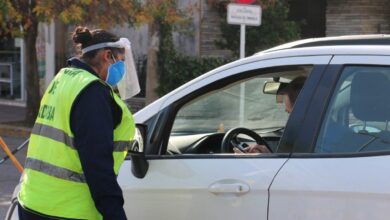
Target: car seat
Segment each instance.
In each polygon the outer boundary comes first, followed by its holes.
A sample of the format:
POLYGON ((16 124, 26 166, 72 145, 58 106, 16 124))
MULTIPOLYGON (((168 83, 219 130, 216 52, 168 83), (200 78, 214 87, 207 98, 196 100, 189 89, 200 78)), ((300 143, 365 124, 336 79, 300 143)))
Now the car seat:
POLYGON ((390 81, 384 74, 377 72, 360 71, 352 74, 353 78, 351 82, 350 100, 349 105, 350 111, 343 112, 346 116, 346 122, 342 121, 336 121, 329 119, 325 130, 326 134, 323 135, 323 138, 314 151, 319 152, 337 153, 350 152, 373 151, 385 150, 390 149, 390 133, 385 128, 375 132, 367 130, 367 122, 373 123, 377 122, 382 125, 386 125, 390 119, 390 81), (359 120, 359 125, 362 121, 364 126, 359 126, 358 129, 353 130, 351 126, 355 123, 352 116, 359 120))
POLYGON ((390 81, 382 72, 357 72, 352 80, 351 89, 351 110, 354 116, 365 124, 362 129, 352 132, 361 137, 357 138, 356 136, 357 146, 356 151, 374 151, 390 149, 390 133, 387 129, 388 122, 390 121, 390 81), (380 131, 373 131, 367 130, 367 122, 376 123, 380 126, 376 126, 380 131), (366 136, 366 138, 362 138, 361 136, 366 136))

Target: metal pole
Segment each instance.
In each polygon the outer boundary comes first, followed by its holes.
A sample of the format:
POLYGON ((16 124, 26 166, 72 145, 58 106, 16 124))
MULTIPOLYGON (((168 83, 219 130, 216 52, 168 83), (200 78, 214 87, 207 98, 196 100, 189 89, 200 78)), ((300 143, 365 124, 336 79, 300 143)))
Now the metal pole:
POLYGON ((246 31, 245 24, 241 24, 240 27, 240 59, 244 58, 245 56, 245 39, 246 31))
MULTIPOLYGON (((239 107, 240 105, 239 114, 239 125, 242 126, 244 125, 245 107, 245 83, 242 83, 240 87, 240 102, 239 107)), ((245 28, 245 24, 241 24, 240 27, 240 59, 244 58, 245 56, 245 38, 246 32, 245 34, 246 29, 245 28)))
MULTIPOLYGON (((29 139, 26 140, 18 147, 16 149, 10 152, 13 154, 13 155, 19 151, 26 146, 27 146, 27 145, 29 141, 29 139)), ((2 159, 0 160, 0 164, 4 163, 8 158, 9 160, 9 156, 7 155, 2 159)))
POLYGON ((19 171, 21 173, 23 173, 23 169, 24 170, 22 166, 18 161, 16 158, 11 152, 8 147, 5 143, 1 137, 0 138, 0 146, 3 150, 9 157, 15 166, 19 171))

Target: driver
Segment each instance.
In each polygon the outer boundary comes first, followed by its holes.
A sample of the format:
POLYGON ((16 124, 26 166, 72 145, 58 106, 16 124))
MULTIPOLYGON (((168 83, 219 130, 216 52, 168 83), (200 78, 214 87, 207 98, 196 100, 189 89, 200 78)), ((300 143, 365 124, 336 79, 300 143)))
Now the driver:
MULTIPOLYGON (((307 77, 305 76, 298 76, 289 83, 284 87, 280 87, 277 93, 277 95, 281 95, 285 96, 283 98, 285 106, 285 111, 290 114, 293 109, 296 100, 304 84, 307 77)), ((261 145, 255 144, 249 146, 244 149, 246 154, 247 153, 271 153, 265 145, 261 145)), ((235 148, 233 148, 234 152, 237 153, 242 153, 239 149, 235 148)))

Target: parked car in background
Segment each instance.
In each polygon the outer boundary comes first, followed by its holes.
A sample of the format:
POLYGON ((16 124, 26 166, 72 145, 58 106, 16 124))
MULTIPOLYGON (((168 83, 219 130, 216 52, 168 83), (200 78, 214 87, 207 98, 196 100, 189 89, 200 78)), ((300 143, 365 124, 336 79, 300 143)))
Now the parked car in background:
MULTIPOLYGON (((223 220, 244 219, 248 220, 259 219, 277 220, 282 219, 355 219, 388 219, 390 215, 390 110, 390 36, 384 35, 350 36, 303 40, 273 48, 219 67, 185 84, 136 113, 134 117, 139 126, 139 146, 141 153, 131 152, 121 169, 118 179, 123 191, 127 216, 132 219, 219 219, 223 220), (275 92, 280 84, 289 82, 300 75, 307 78, 290 115, 286 112, 279 96, 272 93, 271 82, 275 92), (253 144, 261 140, 267 143, 273 153, 253 154, 233 154, 231 142, 253 144), (249 131, 254 131, 256 135, 252 135, 249 131)), ((9 211, 7 219, 17 219, 14 204, 9 211)))

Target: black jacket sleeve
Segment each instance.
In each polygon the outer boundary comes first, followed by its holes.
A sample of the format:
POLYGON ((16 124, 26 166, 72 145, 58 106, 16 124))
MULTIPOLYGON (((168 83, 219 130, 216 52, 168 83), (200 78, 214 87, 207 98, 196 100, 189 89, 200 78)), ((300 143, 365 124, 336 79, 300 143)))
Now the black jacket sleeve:
POLYGON ((113 146, 113 131, 116 124, 118 109, 115 109, 116 105, 110 94, 110 89, 98 82, 94 82, 83 90, 73 105, 71 113, 71 128, 74 134, 74 143, 79 155, 81 163, 86 179, 88 185, 97 210, 102 214, 103 218, 109 220, 113 219, 118 220, 127 219, 123 207, 124 202, 121 188, 118 184, 114 171, 113 146))

